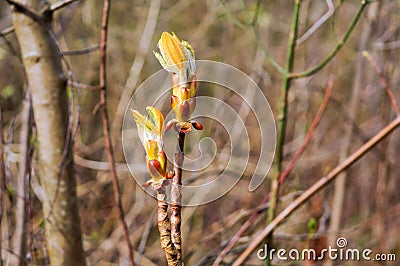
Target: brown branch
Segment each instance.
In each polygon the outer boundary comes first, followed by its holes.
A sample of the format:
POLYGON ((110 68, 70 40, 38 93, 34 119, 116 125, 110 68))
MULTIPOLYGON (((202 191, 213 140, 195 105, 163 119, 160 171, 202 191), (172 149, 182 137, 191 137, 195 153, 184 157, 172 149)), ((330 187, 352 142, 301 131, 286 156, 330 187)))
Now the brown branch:
POLYGON ((160 240, 161 246, 165 254, 167 260, 168 266, 177 266, 181 265, 179 262, 177 252, 173 243, 171 239, 171 233, 170 222, 168 216, 168 204, 166 201, 165 187, 161 187, 157 192, 158 211, 157 218, 157 223, 160 236, 160 240))
POLYGON ((92 52, 97 51, 101 48, 99 47, 101 46, 97 45, 96 46, 84 48, 83 49, 68 51, 64 51, 61 53, 65 56, 70 56, 85 55, 92 52))
POLYGON ((398 103, 393 93, 392 89, 391 89, 383 71, 377 64, 367 51, 363 51, 362 54, 368 61, 372 66, 379 76, 381 81, 384 86, 387 93, 389 97, 393 108, 397 116, 399 116, 400 114, 400 108, 398 103))
POLYGON ((307 133, 303 143, 299 149, 297 151, 292 159, 289 163, 285 170, 282 174, 279 179, 280 184, 283 183, 283 182, 293 169, 299 159, 305 150, 311 140, 312 137, 317 127, 318 126, 323 114, 329 101, 333 85, 334 80, 332 76, 329 80, 325 95, 323 100, 307 133))
POLYGON ((288 206, 269 224, 265 228, 262 232, 258 234, 256 238, 253 239, 248 247, 238 258, 234 263, 233 266, 238 266, 242 264, 250 254, 271 232, 278 225, 294 211, 304 203, 312 196, 319 191, 333 180, 343 171, 357 161, 371 149, 392 132, 400 125, 400 115, 388 125, 380 131, 366 143, 344 161, 325 176, 320 179, 300 196, 296 199, 288 206))
POLYGON ((68 80, 68 85, 75 88, 89 90, 101 90, 102 88, 98 85, 94 86, 81 83, 80 83, 76 81, 68 80))
POLYGON ((62 0, 60 1, 59 1, 53 4, 51 4, 50 8, 51 12, 52 10, 53 12, 65 7, 66 6, 75 2, 79 1, 81 0, 62 0))
POLYGON ((179 132, 178 137, 177 145, 174 160, 174 176, 172 181, 171 194, 171 218, 171 236, 172 242, 175 246, 178 258, 178 262, 182 260, 181 225, 181 213, 182 205, 181 207, 182 196, 181 192, 182 180, 182 167, 184 159, 184 149, 185 133, 179 132))
MULTIPOLYGON (((4 31, 0 32, 0 37, 2 37, 6 45, 10 51, 12 55, 13 55, 18 59, 22 66, 23 66, 22 61, 18 54, 17 49, 15 49, 12 43, 8 40, 6 36, 7 32, 2 32, 4 31)), ((12 29, 14 28, 12 27, 11 27, 12 29)))
POLYGON ((33 20, 39 24, 46 27, 47 26, 45 23, 43 18, 38 14, 34 11, 29 8, 26 5, 13 0, 7 0, 5 1, 13 7, 14 7, 15 12, 20 12, 31 18, 33 20))
POLYGON ((111 0, 104 0, 103 7, 102 25, 100 47, 100 86, 101 90, 100 95, 101 112, 103 128, 103 132, 105 141, 106 150, 110 166, 110 170, 113 186, 115 203, 117 207, 118 211, 119 220, 122 226, 127 247, 129 252, 128 256, 130 261, 130 265, 134 266, 133 251, 132 246, 130 242, 129 236, 128 227, 125 221, 125 215, 122 204, 121 193, 116 170, 115 163, 113 148, 110 133, 108 114, 107 107, 107 93, 106 82, 107 78, 106 73, 107 40, 108 30, 108 24, 111 0))
MULTIPOLYGON (((324 98, 315 117, 309 130, 306 135, 304 142, 298 150, 295 155, 289 163, 287 167, 278 180, 281 185, 293 169, 297 162, 308 145, 321 119, 330 98, 331 91, 333 87, 333 78, 330 78, 325 94, 324 98)), ((250 227, 261 213, 259 210, 255 210, 249 218, 241 227, 238 231, 231 239, 225 248, 219 253, 217 258, 213 264, 213 266, 219 265, 223 258, 233 247, 246 230, 250 227)), ((267 203, 270 199, 270 193, 268 193, 260 205, 268 204, 267 203)))
POLYGON ((9 27, 8 27, 2 30, 0 34, 2 37, 12 33, 14 32, 14 28, 15 27, 11 26, 9 27))

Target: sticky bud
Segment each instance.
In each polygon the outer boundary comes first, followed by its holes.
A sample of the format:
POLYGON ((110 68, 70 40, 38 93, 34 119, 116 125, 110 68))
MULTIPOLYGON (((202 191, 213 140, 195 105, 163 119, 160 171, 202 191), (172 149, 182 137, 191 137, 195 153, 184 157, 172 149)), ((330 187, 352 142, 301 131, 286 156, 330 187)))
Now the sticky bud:
POLYGON ((192 126, 197 130, 202 130, 203 128, 202 124, 198 122, 192 122, 192 126))

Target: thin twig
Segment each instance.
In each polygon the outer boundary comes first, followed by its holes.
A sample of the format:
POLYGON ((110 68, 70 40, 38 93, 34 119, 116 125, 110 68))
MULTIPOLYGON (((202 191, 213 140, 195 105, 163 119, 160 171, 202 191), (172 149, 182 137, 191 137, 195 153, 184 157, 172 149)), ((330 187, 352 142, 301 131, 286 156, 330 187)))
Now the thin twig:
POLYGON ((279 184, 283 183, 283 182, 293 169, 299 159, 305 150, 311 140, 312 137, 317 127, 318 126, 323 114, 329 101, 333 85, 334 80, 332 76, 329 80, 328 85, 324 98, 312 123, 306 135, 303 143, 299 149, 297 151, 283 173, 282 174, 279 179, 279 184))
POLYGON ((140 265, 140 261, 144 253, 144 252, 150 233, 154 221, 155 215, 156 213, 154 212, 145 225, 138 249, 136 258, 135 263, 138 265, 140 265))
POLYGON ((43 28, 47 28, 42 17, 34 11, 30 9, 30 8, 23 4, 13 0, 6 0, 7 3, 14 7, 16 12, 21 12, 23 13, 39 24, 43 26, 46 26, 43 28))
POLYGON ((12 26, 8 27, 1 31, 0 36, 5 36, 14 32, 14 28, 15 27, 12 26))
POLYGON ((344 45, 346 43, 360 18, 365 8, 369 2, 370 1, 363 0, 360 5, 349 27, 343 37, 339 41, 334 49, 324 58, 320 64, 309 70, 303 72, 297 73, 293 73, 289 74, 290 78, 296 79, 310 76, 316 73, 326 66, 336 55, 341 49, 344 45))
POLYGON ((12 55, 14 55, 18 60, 22 66, 22 70, 23 69, 23 65, 22 60, 19 56, 18 51, 17 53, 17 49, 15 49, 12 43, 7 39, 6 34, 8 34, 2 31, 1 33, 0 31, 0 37, 2 37, 3 38, 6 45, 10 51, 12 55))
POLYGON ((273 230, 278 225, 294 211, 304 203, 312 196, 328 184, 343 171, 357 161, 382 140, 397 128, 400 124, 400 115, 388 125, 380 131, 366 143, 344 161, 325 176, 322 177, 300 196, 296 199, 277 216, 271 223, 267 225, 263 231, 258 234, 256 238, 251 241, 248 247, 238 258, 234 263, 233 266, 238 266, 242 264, 250 254, 273 230))
MULTIPOLYGON (((252 19, 251 16, 248 12, 247 15, 248 19, 252 22, 249 25, 256 39, 257 45, 262 48, 266 57, 269 62, 280 74, 285 76, 287 73, 287 71, 279 65, 271 55, 268 50, 263 43, 260 35, 255 25, 256 25, 256 21, 257 17, 255 15, 252 19)), ((260 4, 257 4, 256 8, 260 8, 260 4)), ((242 1, 243 6, 245 7, 244 1, 242 1)), ((255 14, 258 14, 259 10, 258 12, 257 9, 255 14)))
MULTIPOLYGON (((287 167, 278 180, 281 185, 293 169, 297 162, 300 157, 305 150, 308 145, 310 140, 314 133, 326 108, 330 95, 333 85, 333 78, 331 78, 328 83, 328 86, 323 100, 315 117, 309 130, 306 135, 304 142, 298 150, 295 155, 289 163, 287 167)), ((257 209, 249 218, 240 228, 236 234, 234 235, 226 246, 219 254, 213 265, 214 266, 218 265, 222 260, 224 256, 228 253, 247 229, 251 226, 261 213, 257 209)), ((262 202, 260 206, 267 204, 270 198, 270 193, 268 193, 262 202)))
MULTIPOLYGON (((338 237, 338 232, 341 226, 342 214, 346 206, 344 201, 346 188, 347 172, 344 172, 335 179, 332 201, 332 213, 329 225, 328 234, 328 245, 334 245, 338 237)), ((364 80, 367 76, 365 73, 365 63, 362 57, 358 55, 355 60, 355 64, 352 90, 350 98, 350 103, 347 112, 352 121, 355 121, 358 113, 359 113, 360 97, 364 84, 364 80)), ((354 136, 354 128, 353 123, 344 124, 345 132, 342 137, 343 141, 339 151, 339 162, 343 162, 349 155, 354 136)), ((368 10, 370 19, 364 22, 359 42, 359 51, 365 50, 371 36, 372 31, 373 17, 376 17, 376 12, 371 12, 376 8, 372 8, 368 10), (375 15, 371 14, 375 13, 375 15)), ((325 266, 333 266, 335 260, 328 260, 325 266)))
MULTIPOLYGON (((240 222, 242 219, 255 213, 260 214, 269 209, 270 203, 268 202, 259 205, 255 207, 248 209, 240 209, 226 216, 224 220, 218 221, 214 223, 208 227, 213 228, 220 227, 216 230, 215 230, 210 234, 202 238, 200 242, 201 243, 207 242, 212 240, 219 236, 227 230, 232 227, 236 224, 240 222)), ((297 197, 303 193, 300 189, 299 191, 295 191, 283 196, 278 199, 282 203, 288 200, 293 199, 297 197)), ((231 241, 225 240, 222 245, 224 248, 231 241)))
POLYGON ((392 89, 391 89, 383 71, 377 64, 367 51, 363 51, 362 54, 368 61, 373 67, 379 76, 381 81, 384 86, 387 93, 390 99, 392 106, 394 110, 398 117, 400 114, 400 108, 398 103, 393 93, 392 89))
POLYGON ((379 42, 375 43, 375 49, 380 50, 389 50, 396 49, 400 48, 400 40, 396 40, 398 41, 388 42, 379 42))
POLYGON ((97 45, 96 46, 84 48, 79 50, 65 51, 64 51, 61 53, 65 56, 69 56, 84 55, 92 52, 97 51, 101 48, 99 47, 101 46, 97 45))
POLYGON ((152 0, 150 4, 146 21, 140 40, 138 44, 138 49, 133 62, 130 68, 128 77, 125 83, 116 111, 113 121, 112 120, 111 132, 115 132, 120 130, 123 119, 125 112, 124 112, 136 88, 137 83, 145 61, 145 57, 148 52, 154 33, 155 28, 157 23, 158 15, 160 10, 161 0, 152 0))
POLYGON ((328 7, 328 11, 324 14, 299 38, 298 38, 296 42, 298 46, 299 45, 309 38, 309 37, 317 31, 317 29, 321 27, 334 13, 334 6, 332 0, 326 0, 326 4, 328 7))
POLYGON ((110 165, 110 170, 113 185, 114 195, 115 204, 117 205, 119 220, 123 228, 124 236, 128 250, 129 254, 128 255, 130 261, 130 265, 134 266, 133 251, 132 246, 130 242, 128 229, 127 225, 125 221, 125 215, 122 204, 121 193, 120 189, 116 170, 115 163, 113 148, 110 134, 108 114, 107 107, 106 68, 107 45, 108 25, 110 8, 111 0, 104 0, 103 7, 102 25, 100 47, 100 83, 101 91, 100 95, 101 111, 103 128, 103 132, 105 141, 106 150, 108 158, 110 165))
POLYGON ((53 12, 65 7, 66 6, 73 3, 74 2, 79 1, 81 0, 63 0, 59 1, 53 4, 51 4, 50 8, 51 12, 52 10, 53 12))
POLYGON ((102 89, 100 85, 98 85, 94 86, 81 83, 77 82, 78 81, 68 80, 68 85, 72 87, 81 89, 90 90, 100 90, 102 89))

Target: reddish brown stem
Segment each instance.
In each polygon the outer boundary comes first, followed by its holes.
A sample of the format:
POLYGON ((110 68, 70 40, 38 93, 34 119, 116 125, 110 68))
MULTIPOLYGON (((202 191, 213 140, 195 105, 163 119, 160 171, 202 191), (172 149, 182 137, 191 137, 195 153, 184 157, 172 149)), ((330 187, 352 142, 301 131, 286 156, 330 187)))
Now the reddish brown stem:
POLYGON ((110 134, 108 114, 107 107, 106 68, 108 24, 111 0, 105 0, 103 6, 102 28, 101 32, 100 51, 100 89, 101 87, 100 99, 103 130, 105 141, 106 150, 110 166, 110 170, 113 186, 115 204, 116 204, 118 211, 119 220, 122 226, 123 230, 124 237, 127 245, 129 254, 128 255, 130 261, 130 265, 134 266, 133 251, 132 246, 130 242, 128 229, 127 225, 125 221, 125 215, 122 204, 121 195, 115 164, 113 148, 110 134))
POLYGON ((178 261, 182 261, 181 234, 181 204, 182 196, 181 192, 182 180, 182 167, 184 159, 184 153, 183 153, 185 137, 185 133, 180 132, 178 135, 178 139, 174 161, 174 172, 175 174, 172 181, 171 194, 171 230, 171 239, 176 249, 178 261))
POLYGON ((279 181, 280 185, 283 182, 293 169, 299 159, 305 150, 311 140, 312 137, 317 127, 318 126, 323 114, 329 101, 331 93, 333 86, 333 82, 334 80, 332 76, 329 80, 327 89, 323 100, 314 119, 310 128, 307 133, 304 141, 300 148, 299 148, 281 176, 280 175, 279 181))
POLYGON ((363 55, 373 67, 379 76, 381 81, 384 86, 387 93, 389 97, 393 108, 398 117, 399 115, 400 117, 400 108, 398 102, 397 102, 392 90, 389 85, 384 73, 383 72, 372 57, 370 56, 368 52, 364 51, 363 54, 363 55))

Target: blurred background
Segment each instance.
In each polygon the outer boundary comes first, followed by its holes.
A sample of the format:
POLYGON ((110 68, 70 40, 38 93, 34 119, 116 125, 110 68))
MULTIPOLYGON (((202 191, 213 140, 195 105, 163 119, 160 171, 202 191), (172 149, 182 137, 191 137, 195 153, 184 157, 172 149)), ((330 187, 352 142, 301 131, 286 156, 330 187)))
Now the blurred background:
MULTIPOLYGON (((219 61, 234 66, 252 77, 267 98, 276 118, 283 76, 269 63, 267 51, 279 65, 284 66, 292 18, 294 1, 262 1, 258 9, 256 1, 179 0, 121 1, 112 2, 109 28, 107 81, 109 115, 124 209, 134 250, 143 253, 139 265, 165 265, 165 258, 160 246, 156 224, 156 200, 144 192, 131 175, 126 165, 122 147, 121 130, 125 109, 134 90, 146 79, 161 68, 153 54, 162 31, 175 32, 180 38, 189 42, 195 50, 196 58, 219 61), (258 15, 254 28, 249 24, 256 10, 258 15)), ((278 212, 319 179, 335 167, 392 120, 396 116, 379 74, 361 53, 366 50, 382 71, 396 99, 400 99, 400 2, 391 0, 373 1, 366 7, 348 41, 333 59, 321 70, 310 76, 294 80, 289 93, 288 121, 284 150, 284 168, 301 145, 325 94, 329 77, 335 78, 332 94, 325 112, 306 150, 281 188, 278 212)), ((274 233, 275 246, 286 248, 325 248, 329 243, 329 236, 345 236, 352 248, 370 248, 376 253, 394 253, 400 257, 400 196, 398 192, 400 185, 400 131, 397 130, 366 154, 339 178, 343 182, 332 182, 287 219, 274 233)), ((89 265, 124 265, 128 263, 127 252, 113 199, 113 191, 105 151, 99 104, 100 91, 70 88, 74 93, 74 120, 79 115, 80 123, 74 148, 74 165, 78 182, 79 209, 83 234, 84 247, 89 265)), ((205 205, 184 208, 182 226, 184 256, 186 265, 211 265, 221 250, 260 204, 269 190, 270 182, 267 178, 255 192, 248 192, 248 183, 257 160, 257 125, 250 114, 245 126, 255 135, 251 144, 252 151, 249 165, 237 185, 226 196, 205 205)), ((15 191, 19 160, 19 137, 24 91, 24 77, 17 40, 14 33, 8 29, 13 25, 10 6, 3 1, 0 5, 0 29, 3 33, 0 39, 0 98, 6 169, 5 181, 6 187, 1 230, 2 240, 2 258, 6 259, 12 247, 11 243, 14 229, 15 191)), ((99 83, 99 47, 102 4, 98 1, 86 0, 75 2, 55 13, 54 29, 61 48, 76 78, 80 83, 95 86, 99 83)), ((337 45, 351 23, 360 5, 360 1, 303 0, 301 5, 299 31, 295 57, 294 72, 303 72, 319 64, 337 45)), ((30 185, 28 233, 29 260, 32 265, 45 265, 47 256, 40 197, 38 151, 34 149, 30 185)), ((258 218, 242 236, 224 260, 224 265, 228 265, 266 225, 266 210, 258 218)), ((221 149, 229 136, 210 125, 206 130, 221 149)), ((218 91, 213 86, 199 85, 199 94, 219 97, 218 91)), ((240 105, 240 98, 231 97, 226 101, 238 111, 240 105)), ((248 261, 248 265, 262 265, 255 252, 248 261)), ((137 146, 139 156, 136 163, 144 163, 143 147, 137 146)), ((205 174, 211 178, 218 174, 211 164, 205 174)), ((315 263, 298 261, 289 265, 312 265, 315 263)), ((360 263, 349 261, 341 265, 357 265, 360 263)), ((395 262, 383 262, 378 265, 395 265, 395 262)), ((31 141, 35 148, 35 135, 31 141)))

